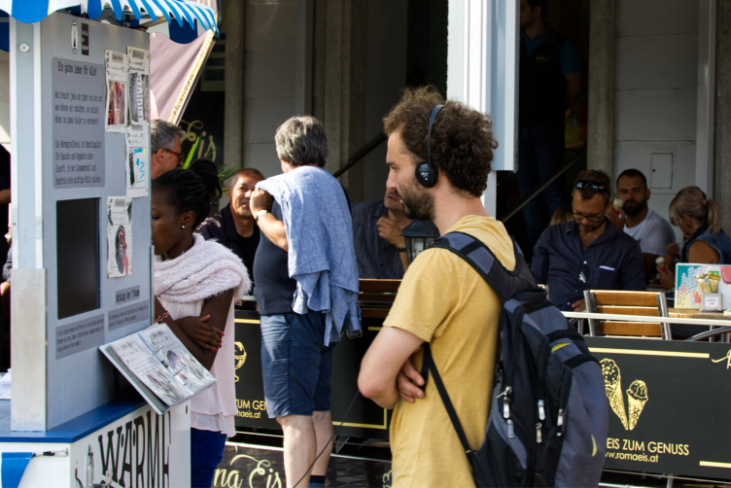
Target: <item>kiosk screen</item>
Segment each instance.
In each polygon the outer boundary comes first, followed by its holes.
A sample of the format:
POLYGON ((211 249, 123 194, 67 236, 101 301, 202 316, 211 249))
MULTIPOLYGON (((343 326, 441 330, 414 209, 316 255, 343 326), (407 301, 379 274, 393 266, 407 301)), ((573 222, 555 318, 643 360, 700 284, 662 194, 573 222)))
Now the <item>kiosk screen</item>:
POLYGON ((99 228, 99 198, 58 201, 56 209, 57 247, 58 319, 62 319, 100 308, 100 258, 99 243, 100 239, 99 228))

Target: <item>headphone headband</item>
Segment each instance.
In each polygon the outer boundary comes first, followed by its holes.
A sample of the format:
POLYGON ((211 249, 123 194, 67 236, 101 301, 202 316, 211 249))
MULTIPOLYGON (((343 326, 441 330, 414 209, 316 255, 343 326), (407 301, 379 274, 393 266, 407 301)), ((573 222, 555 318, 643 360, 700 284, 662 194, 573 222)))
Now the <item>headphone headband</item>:
POLYGON ((436 105, 432 110, 430 117, 429 125, 428 129, 427 150, 427 162, 431 167, 430 150, 430 135, 432 126, 435 119, 439 112, 445 105, 436 105))

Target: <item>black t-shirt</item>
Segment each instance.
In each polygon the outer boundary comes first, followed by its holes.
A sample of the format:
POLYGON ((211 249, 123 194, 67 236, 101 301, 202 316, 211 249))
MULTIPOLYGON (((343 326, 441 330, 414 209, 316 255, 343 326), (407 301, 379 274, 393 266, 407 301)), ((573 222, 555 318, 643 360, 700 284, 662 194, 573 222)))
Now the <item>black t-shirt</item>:
POLYGON ((197 230, 206 240, 215 239, 221 244, 233 251, 242 261, 246 267, 250 277, 253 277, 253 270, 256 252, 260 239, 260 231, 254 222, 254 233, 249 237, 242 237, 236 230, 231 212, 230 205, 226 205, 221 212, 207 219, 199 226, 197 230))
MULTIPOLYGON (((297 283, 295 279, 289 277, 288 270, 288 252, 274 244, 262 232, 254 263, 254 279, 257 284, 254 294, 258 303, 260 315, 273 315, 293 312, 292 308, 293 298, 297 283)), ((281 206, 274 200, 271 212, 278 220, 283 221, 281 206)))
MULTIPOLYGON (((289 277, 288 270, 288 253, 273 243, 262 232, 254 263, 254 279, 257 284, 254 294, 258 303, 260 315, 273 315, 287 313, 293 313, 292 305, 297 283, 295 279, 289 277)), ((280 205, 274 200, 271 212, 278 220, 283 221, 283 215, 280 205)), ((349 210, 351 206, 348 193, 343 186, 344 191, 349 210)))

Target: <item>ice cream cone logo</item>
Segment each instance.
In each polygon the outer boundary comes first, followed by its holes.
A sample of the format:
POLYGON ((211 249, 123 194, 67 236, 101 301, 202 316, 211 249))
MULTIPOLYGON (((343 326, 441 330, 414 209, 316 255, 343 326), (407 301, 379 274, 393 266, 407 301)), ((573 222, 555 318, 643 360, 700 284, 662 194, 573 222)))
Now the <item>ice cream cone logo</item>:
POLYGON ((621 374, 620 370, 614 361, 610 359, 604 359, 600 361, 604 378, 605 391, 611 407, 613 411, 619 418, 625 429, 628 429, 627 417, 625 411, 622 388, 621 387, 621 374))
POLYGON ((629 414, 628 416, 629 430, 633 430, 637 423, 644 407, 648 399, 646 382, 640 380, 634 380, 627 390, 628 398, 628 406, 629 414))
POLYGON ((605 390, 608 399, 613 412, 617 415, 626 430, 633 430, 636 425, 648 399, 646 382, 640 380, 636 380, 632 382, 627 390, 629 415, 627 415, 625 408, 623 390, 621 384, 621 372, 615 361, 610 359, 604 359, 600 361, 604 378, 605 390))
MULTIPOLYGON (((237 341, 235 344, 235 358, 236 362, 235 366, 235 370, 237 370, 243 366, 246 360, 247 354, 244 347, 242 342, 237 341)), ((239 382, 239 377, 235 373, 235 382, 239 382)))

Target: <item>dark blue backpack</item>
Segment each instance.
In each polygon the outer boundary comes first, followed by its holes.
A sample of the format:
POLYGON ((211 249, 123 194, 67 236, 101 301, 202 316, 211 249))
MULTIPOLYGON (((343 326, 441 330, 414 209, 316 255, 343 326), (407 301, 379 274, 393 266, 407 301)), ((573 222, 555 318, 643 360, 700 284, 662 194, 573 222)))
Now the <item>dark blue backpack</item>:
POLYGON ((453 232, 440 237, 430 246, 450 250, 468 262, 487 282, 504 304, 500 320, 501 332, 500 361, 496 369, 496 379, 484 442, 478 452, 471 450, 459 420, 432 358, 428 342, 424 347, 422 374, 426 380, 430 371, 472 468, 477 487, 549 486, 582 487, 598 485, 604 461, 608 431, 608 406, 601 367, 582 339, 559 310, 547 298, 545 291, 537 287, 519 248, 515 244, 516 266, 512 272, 505 269, 484 243, 468 234, 453 232))

